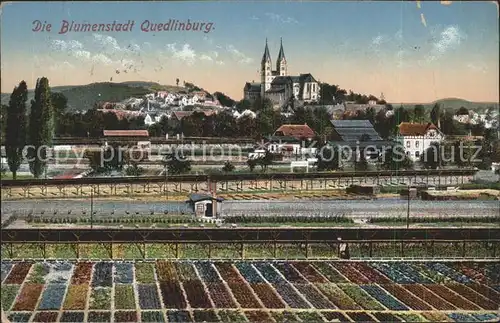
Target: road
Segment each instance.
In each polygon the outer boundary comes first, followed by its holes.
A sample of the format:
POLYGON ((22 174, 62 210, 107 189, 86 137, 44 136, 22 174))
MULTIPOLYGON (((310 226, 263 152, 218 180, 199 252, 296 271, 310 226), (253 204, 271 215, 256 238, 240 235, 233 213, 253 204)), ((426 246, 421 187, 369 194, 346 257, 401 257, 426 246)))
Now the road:
MULTIPOLYGON (((399 199, 379 199, 377 200, 322 200, 294 201, 276 200, 266 201, 258 200, 236 201, 223 201, 222 211, 223 215, 267 215, 271 216, 298 215, 302 216, 311 215, 342 215, 354 218, 387 217, 407 216, 407 201, 399 199)), ((500 205, 499 201, 430 201, 412 200, 410 206, 410 216, 437 216, 448 217, 455 216, 474 217, 479 216, 500 217, 498 212, 500 205)), ((82 216, 84 210, 88 216, 90 212, 90 200, 69 200, 36 200, 14 201, 2 201, 2 215, 11 214, 15 211, 19 214, 26 214, 30 213, 39 214, 43 211, 45 215, 53 215, 55 211, 60 216, 68 216, 68 212, 72 211, 69 216, 82 216)), ((166 204, 161 202, 139 201, 135 200, 127 201, 108 201, 94 201, 93 208, 97 216, 109 215, 113 211, 116 216, 123 215, 128 211, 130 215, 149 215, 151 211, 161 215, 166 209, 171 213, 183 212, 187 214, 191 212, 187 204, 183 202, 170 202, 166 204)))

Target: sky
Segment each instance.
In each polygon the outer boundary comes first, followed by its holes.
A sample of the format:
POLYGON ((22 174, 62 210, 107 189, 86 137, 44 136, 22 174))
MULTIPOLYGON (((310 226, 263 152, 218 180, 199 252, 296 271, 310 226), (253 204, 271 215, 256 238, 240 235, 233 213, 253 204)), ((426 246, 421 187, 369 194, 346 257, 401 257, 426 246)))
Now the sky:
POLYGON ((318 81, 338 85, 342 88, 364 94, 383 95, 388 102, 430 102, 443 98, 461 98, 472 101, 499 102, 499 16, 497 4, 491 1, 460 2, 456 1, 376 1, 286 2, 282 1, 130 2, 31 2, 3 4, 1 18, 1 93, 10 93, 21 80, 25 80, 30 88, 34 88, 37 77, 48 76, 51 86, 88 84, 95 82, 152 81, 167 85, 175 84, 176 79, 191 82, 211 92, 220 91, 237 100, 242 99, 245 82, 260 81, 260 63, 267 37, 273 63, 277 56, 282 38, 290 76, 310 72, 318 81), (204 26, 195 31, 148 30, 159 24, 167 24, 170 19, 204 26), (114 30, 107 30, 63 31, 64 21, 76 24, 115 24, 114 30), (117 30, 118 24, 126 25, 130 20, 134 27, 117 30), (50 31, 45 27, 51 23, 50 31))

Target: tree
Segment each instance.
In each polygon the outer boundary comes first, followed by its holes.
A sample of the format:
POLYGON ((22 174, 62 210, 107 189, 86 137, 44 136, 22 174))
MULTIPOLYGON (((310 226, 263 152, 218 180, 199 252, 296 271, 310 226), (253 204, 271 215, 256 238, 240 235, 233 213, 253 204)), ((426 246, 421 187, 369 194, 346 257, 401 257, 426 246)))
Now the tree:
POLYGON ((25 81, 21 81, 17 87, 15 87, 11 95, 7 110, 5 135, 5 147, 7 160, 9 169, 12 173, 12 177, 15 181, 17 177, 17 172, 22 162, 23 154, 23 150, 26 143, 26 116, 27 90, 27 86, 25 81))
POLYGON ((457 110, 456 115, 469 115, 469 113, 468 109, 462 106, 463 107, 461 107, 457 110))
POLYGON ((472 155, 474 151, 471 146, 475 146, 475 143, 469 141, 469 142, 456 141, 454 142, 453 142, 450 148, 452 149, 453 157, 454 164, 460 167, 471 166, 471 161, 472 155))
POLYGON ((354 162, 355 170, 358 171, 364 171, 368 170, 368 165, 367 156, 365 156, 365 153, 363 149, 360 149, 359 154, 360 155, 356 155, 354 162))
POLYGON ((327 171, 336 170, 340 168, 340 157, 339 159, 340 153, 338 147, 333 147, 327 144, 325 144, 319 149, 316 155, 317 160, 316 165, 318 171, 327 171))
POLYGON ((34 98, 31 102, 31 111, 29 119, 29 134, 28 141, 31 146, 28 150, 29 163, 31 172, 35 178, 39 178, 42 173, 46 171, 47 163, 47 147, 51 145, 54 132, 53 108, 51 102, 50 88, 48 79, 45 76, 37 80, 34 96, 34 98))
POLYGON ((421 162, 426 169, 436 169, 445 165, 442 157, 443 155, 443 150, 442 146, 438 143, 437 142, 433 142, 423 153, 421 156, 421 162))
POLYGON ((243 99, 236 103, 236 108, 238 112, 242 112, 248 109, 251 109, 252 105, 251 102, 245 99, 243 99))
POLYGON ((256 159, 251 159, 251 158, 247 160, 247 166, 249 167, 250 171, 250 172, 254 172, 253 171, 255 168, 258 162, 256 159))
POLYGON ((226 161, 222 169, 222 171, 228 173, 234 171, 235 167, 230 161, 226 161))
POLYGON ((414 121, 420 123, 424 122, 425 109, 423 105, 415 105, 414 110, 414 121))
POLYGON ((411 121, 411 113, 406 109, 402 106, 401 106, 397 109, 396 110, 394 116, 397 123, 398 124, 402 123, 403 122, 407 122, 411 121))
POLYGON ((268 166, 272 164, 274 157, 273 153, 272 153, 269 151, 267 149, 264 156, 257 159, 257 163, 260 165, 262 170, 265 171, 267 170, 268 166))
POLYGON ((257 127, 260 134, 264 135, 268 135, 273 133, 275 129, 274 120, 274 112, 272 108, 265 108, 258 113, 257 120, 257 127))
POLYGON ((228 107, 232 107, 234 106, 236 102, 228 96, 221 92, 216 92, 215 91, 214 96, 219 102, 222 106, 228 107))
POLYGON ((175 154, 166 155, 164 158, 164 165, 167 167, 168 173, 173 174, 180 174, 188 172, 191 170, 191 162, 182 155, 177 154, 179 153, 173 153, 175 154))
POLYGON ((382 163, 382 168, 388 170, 411 169, 413 168, 413 163, 411 159, 405 154, 405 150, 402 144, 397 144, 384 150, 382 157, 383 158, 382 163))
POLYGON ((176 86, 179 86, 179 82, 180 82, 179 78, 176 78, 176 86))
POLYGON ((441 116, 442 114, 440 105, 437 102, 433 107, 430 113, 430 118, 432 123, 438 127, 440 129, 441 127, 440 122, 441 116))

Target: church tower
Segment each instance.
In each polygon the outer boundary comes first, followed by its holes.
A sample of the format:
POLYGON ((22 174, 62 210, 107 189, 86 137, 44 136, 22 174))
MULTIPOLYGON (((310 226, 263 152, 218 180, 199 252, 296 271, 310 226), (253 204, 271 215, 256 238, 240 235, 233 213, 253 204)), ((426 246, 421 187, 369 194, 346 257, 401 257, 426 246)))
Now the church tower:
POLYGON ((282 39, 280 39, 280 49, 277 60, 276 67, 277 74, 281 76, 286 76, 287 74, 287 64, 284 52, 282 41, 282 39))
POLYGON ((272 78, 272 63, 271 58, 268 47, 267 39, 266 37, 266 41, 265 48, 261 63, 261 98, 264 98, 265 91, 269 90, 271 86, 272 78))

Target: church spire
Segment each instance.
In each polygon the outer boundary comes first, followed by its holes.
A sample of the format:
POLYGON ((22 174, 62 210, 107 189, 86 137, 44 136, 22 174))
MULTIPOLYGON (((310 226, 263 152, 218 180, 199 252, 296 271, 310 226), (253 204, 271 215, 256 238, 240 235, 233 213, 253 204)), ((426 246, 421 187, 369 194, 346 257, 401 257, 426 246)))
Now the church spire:
POLYGON ((264 53, 262 58, 262 62, 260 63, 264 63, 271 60, 271 58, 268 46, 267 38, 266 37, 266 41, 264 53))
POLYGON ((285 59, 285 56, 283 46, 282 39, 280 36, 280 48, 278 56, 278 65, 281 61, 281 60, 285 59))

